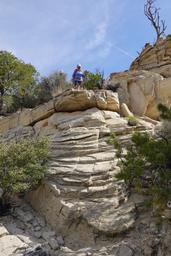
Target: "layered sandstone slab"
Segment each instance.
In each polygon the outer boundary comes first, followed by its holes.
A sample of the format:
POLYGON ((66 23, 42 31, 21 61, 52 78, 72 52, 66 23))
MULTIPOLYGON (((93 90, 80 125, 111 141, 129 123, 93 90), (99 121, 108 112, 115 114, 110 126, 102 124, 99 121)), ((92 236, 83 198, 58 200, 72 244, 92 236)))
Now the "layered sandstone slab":
POLYGON ((15 113, 8 117, 1 117, 0 122, 0 133, 3 133, 11 129, 15 128, 19 126, 25 126, 32 125, 39 121, 47 118, 56 112, 71 112, 80 110, 84 110, 96 107, 103 110, 108 110, 115 111, 119 112, 119 102, 117 93, 114 93, 110 91, 102 90, 96 92, 91 90, 87 91, 88 90, 75 91, 71 90, 67 90, 56 97, 52 100, 33 109, 26 109, 20 112, 15 113))
MULTIPOLYGON (((130 139, 133 129, 127 125, 127 119, 121 118, 118 113, 110 111, 100 110, 96 108, 93 108, 83 111, 55 113, 46 119, 45 123, 41 121, 35 124, 34 128, 37 134, 48 136, 51 146, 49 167, 47 181, 35 191, 29 195, 29 199, 35 209, 43 213, 47 220, 56 230, 64 235, 66 243, 72 248, 80 248, 86 245, 93 246, 95 242, 94 234, 100 232, 107 235, 114 235, 119 234, 127 230, 133 226, 135 221, 135 213, 134 204, 128 200, 125 188, 124 183, 115 179, 115 174, 120 170, 117 166, 117 159, 115 156, 115 149, 107 144, 108 136, 113 132, 120 135, 122 140, 126 142, 130 139)), ((140 125, 135 129, 140 130, 145 130, 145 125, 140 125)), ((148 123, 147 130, 150 131, 153 129, 153 125, 148 123)))
MULTIPOLYGON (((29 119, 28 125, 21 125, 9 130, 1 136, 5 140, 18 139, 22 137, 28 137, 41 135, 47 136, 50 142, 49 163, 48 173, 46 178, 38 188, 30 193, 28 198, 34 208, 44 216, 46 220, 56 232, 64 237, 66 246, 71 248, 72 255, 80 255, 80 248, 96 247, 96 240, 99 234, 112 237, 127 231, 134 226, 136 218, 136 212, 134 202, 128 199, 126 190, 123 181, 116 180, 115 176, 119 171, 117 164, 118 160, 116 156, 116 151, 112 146, 108 145, 107 140, 112 132, 118 135, 123 144, 128 144, 133 131, 144 131, 153 132, 154 124, 139 119, 137 127, 130 127, 127 120, 114 111, 116 104, 110 102, 118 102, 117 95, 111 92, 101 91, 102 92, 67 91, 61 96, 56 97, 53 102, 55 107, 53 111, 43 111, 33 119, 29 119), (77 109, 80 103, 81 98, 83 99, 81 109, 87 108, 81 111, 77 109), (98 107, 90 108, 93 101, 98 107), (70 105, 73 112, 64 112, 65 109, 69 110, 70 105), (97 95, 96 99, 92 100, 97 95)), ((100 243, 99 247, 103 256, 103 247, 100 243)), ((64 249, 61 255, 69 255, 64 249)), ((106 255, 110 255, 110 250, 106 249, 106 255)), ((117 249, 119 253, 120 246, 117 249)))

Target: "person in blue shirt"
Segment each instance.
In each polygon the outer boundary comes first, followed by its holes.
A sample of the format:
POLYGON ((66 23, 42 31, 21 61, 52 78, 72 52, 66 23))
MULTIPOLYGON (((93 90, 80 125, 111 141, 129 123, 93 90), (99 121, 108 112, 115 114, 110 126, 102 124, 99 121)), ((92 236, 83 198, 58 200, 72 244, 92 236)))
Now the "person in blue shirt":
POLYGON ((77 88, 79 89, 81 86, 83 81, 84 75, 81 69, 81 64, 78 64, 76 68, 73 73, 72 78, 73 84, 74 86, 72 87, 77 88))

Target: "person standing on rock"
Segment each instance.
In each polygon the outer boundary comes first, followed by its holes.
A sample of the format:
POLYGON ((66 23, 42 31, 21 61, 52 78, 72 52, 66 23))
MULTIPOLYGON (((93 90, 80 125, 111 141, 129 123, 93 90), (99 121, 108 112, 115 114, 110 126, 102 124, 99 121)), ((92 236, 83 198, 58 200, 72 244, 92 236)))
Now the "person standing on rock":
POLYGON ((78 64, 75 70, 74 71, 72 76, 73 86, 74 89, 80 89, 83 82, 84 75, 81 69, 81 64, 78 64))

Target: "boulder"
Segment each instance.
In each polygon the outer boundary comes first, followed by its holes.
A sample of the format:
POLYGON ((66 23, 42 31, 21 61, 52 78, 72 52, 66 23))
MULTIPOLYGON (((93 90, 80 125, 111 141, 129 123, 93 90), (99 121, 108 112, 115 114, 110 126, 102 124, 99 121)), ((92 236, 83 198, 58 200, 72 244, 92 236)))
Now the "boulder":
POLYGON ((80 111, 95 107, 102 110, 108 110, 115 111, 119 112, 119 102, 117 94, 110 91, 104 90, 95 91, 89 90, 82 90, 78 91, 68 90, 63 93, 57 97, 55 99, 55 108, 56 112, 67 112, 80 111))

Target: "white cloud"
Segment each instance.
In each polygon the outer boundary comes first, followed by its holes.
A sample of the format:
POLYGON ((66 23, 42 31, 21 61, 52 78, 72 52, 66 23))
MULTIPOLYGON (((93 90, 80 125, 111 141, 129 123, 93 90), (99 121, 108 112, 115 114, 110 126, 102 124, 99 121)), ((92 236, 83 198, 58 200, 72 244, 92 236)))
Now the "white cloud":
POLYGON ((12 51, 20 58, 27 62, 30 62, 37 67, 41 73, 46 73, 55 68, 66 69, 78 62, 83 62, 86 64, 95 64, 101 60, 108 57, 112 48, 112 43, 109 28, 112 24, 114 30, 116 25, 121 17, 123 10, 123 4, 120 4, 119 0, 100 0, 96 1, 92 0, 86 0, 84 3, 79 0, 36 0, 38 1, 31 0, 27 1, 21 0, 17 0, 13 1, 9 0, 0 0, 0 9, 4 11, 0 13, 0 48, 12 51), (112 16, 111 14, 111 10, 113 7, 112 16))
POLYGON ((101 23, 102 24, 97 25, 96 30, 94 34, 93 36, 92 34, 92 38, 90 38, 86 46, 87 51, 88 50, 91 50, 97 47, 103 43, 104 43, 106 36, 107 22, 105 21, 101 23))

